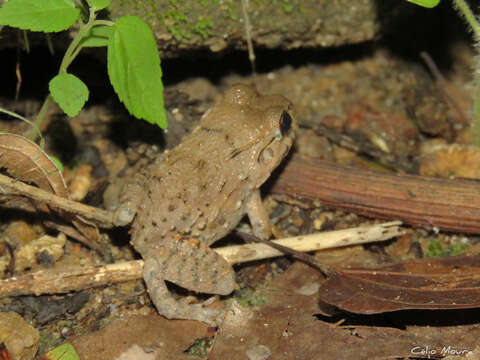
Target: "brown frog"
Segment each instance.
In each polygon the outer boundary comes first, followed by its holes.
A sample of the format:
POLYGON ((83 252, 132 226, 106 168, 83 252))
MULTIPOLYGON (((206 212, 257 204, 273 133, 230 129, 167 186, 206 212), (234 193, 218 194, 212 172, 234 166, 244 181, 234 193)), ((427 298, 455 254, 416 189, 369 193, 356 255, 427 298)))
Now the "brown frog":
POLYGON ((229 90, 223 99, 205 113, 196 127, 177 147, 165 153, 165 157, 154 163, 143 173, 137 175, 135 181, 128 185, 117 213, 117 223, 126 223, 135 216, 132 227, 132 244, 145 260, 143 275, 151 298, 159 313, 168 318, 183 319, 196 319, 214 326, 219 312, 206 308, 201 304, 190 304, 184 299, 177 301, 168 290, 164 280, 172 282, 184 288, 197 292, 224 295, 231 293, 236 287, 234 272, 229 264, 209 246, 233 230, 247 213, 255 235, 266 240, 271 236, 269 219, 261 200, 259 188, 287 154, 293 143, 294 133, 292 129, 291 104, 287 99, 279 95, 261 96, 252 88, 246 85, 236 85, 229 90))

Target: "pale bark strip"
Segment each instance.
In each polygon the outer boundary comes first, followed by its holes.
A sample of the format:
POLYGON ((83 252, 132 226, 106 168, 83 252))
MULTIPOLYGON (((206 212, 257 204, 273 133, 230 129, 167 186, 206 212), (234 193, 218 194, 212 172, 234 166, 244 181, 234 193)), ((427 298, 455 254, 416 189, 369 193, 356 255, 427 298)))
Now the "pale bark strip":
MULTIPOLYGON (((102 286, 125 281, 138 279, 142 278, 143 260, 137 260, 102 266, 71 267, 62 269, 45 270, 0 281, 0 297, 24 295, 34 295, 64 293, 102 286)), ((392 222, 369 226, 328 232, 277 240, 275 242, 298 251, 310 251, 386 240, 404 234, 405 230, 399 228, 401 221, 392 222)), ((284 255, 277 250, 263 244, 249 244, 238 246, 234 246, 215 249, 219 254, 223 256, 231 263, 237 263, 284 255)))

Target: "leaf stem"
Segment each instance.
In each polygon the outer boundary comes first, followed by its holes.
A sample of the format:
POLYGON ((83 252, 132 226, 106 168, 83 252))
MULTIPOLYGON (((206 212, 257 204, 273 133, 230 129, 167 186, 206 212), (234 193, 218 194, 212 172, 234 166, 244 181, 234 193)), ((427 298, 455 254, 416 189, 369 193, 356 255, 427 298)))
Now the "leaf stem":
POLYGON ((51 95, 49 94, 42 105, 42 106, 34 122, 34 125, 32 129, 24 134, 25 137, 34 142, 36 141, 39 136, 39 133, 35 130, 40 129, 41 129, 41 125, 52 99, 51 95))
MULTIPOLYGON (((92 27, 98 23, 95 21, 96 15, 94 11, 90 8, 89 18, 87 23, 83 24, 80 20, 80 30, 74 38, 67 49, 63 58, 59 69, 58 74, 66 73, 69 66, 77 56, 81 48, 81 42, 89 32, 92 27)), ((52 100, 51 94, 49 93, 42 106, 40 111, 37 116, 35 121, 35 125, 39 128, 41 128, 41 124, 43 123, 45 115, 52 100)), ((38 137, 38 133, 32 129, 24 135, 32 141, 36 141, 38 137)))
MULTIPOLYGON (((16 113, 0 107, 0 113, 4 113, 11 116, 23 121, 27 123, 33 127, 33 129, 37 134, 37 136, 41 138, 43 136, 42 135, 39 129, 36 125, 36 124, 32 122, 26 118, 16 113)), ((43 148, 42 144, 41 147, 43 148)))
POLYGON ((465 18, 467 22, 470 26, 474 33, 476 40, 480 39, 480 24, 477 20, 474 14, 468 5, 464 0, 453 0, 454 4, 461 13, 465 18))
POLYGON ((62 61, 61 66, 60 64, 59 74, 66 73, 68 67, 73 61, 78 53, 77 48, 83 39, 88 33, 94 24, 96 15, 93 11, 90 11, 89 19, 86 24, 80 24, 80 30, 72 41, 70 45, 67 49, 62 61))

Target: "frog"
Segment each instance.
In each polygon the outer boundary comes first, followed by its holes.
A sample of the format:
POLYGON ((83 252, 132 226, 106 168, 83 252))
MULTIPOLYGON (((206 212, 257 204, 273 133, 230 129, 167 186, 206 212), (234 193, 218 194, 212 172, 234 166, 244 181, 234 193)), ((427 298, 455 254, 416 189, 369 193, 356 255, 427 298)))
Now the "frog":
POLYGON ((169 319, 183 319, 198 320, 215 327, 219 322, 222 311, 206 307, 207 303, 192 303, 190 297, 177 300, 166 285, 170 282, 195 293, 219 295, 228 295, 236 289, 235 273, 231 265, 211 248, 212 244, 223 238, 235 229, 244 216, 248 215, 253 234, 264 241, 272 237, 269 216, 262 202, 260 188, 287 155, 294 141, 294 122, 292 102, 280 95, 261 95, 251 85, 235 84, 201 118, 198 124, 175 148, 165 151, 163 156, 138 173, 124 188, 121 197, 121 204, 115 213, 116 224, 131 223, 131 244, 144 260, 143 276, 149 295, 159 314, 169 319))

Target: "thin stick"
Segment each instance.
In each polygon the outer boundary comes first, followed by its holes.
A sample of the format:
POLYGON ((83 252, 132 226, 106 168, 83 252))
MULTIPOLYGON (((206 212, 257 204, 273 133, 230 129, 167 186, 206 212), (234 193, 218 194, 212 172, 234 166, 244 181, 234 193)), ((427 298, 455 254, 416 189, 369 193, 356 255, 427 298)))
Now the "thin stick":
MULTIPOLYGON (((467 119, 465 114, 453 95, 449 92, 448 84, 445 78, 438 68, 431 56, 427 52, 423 51, 420 54, 420 56, 424 61, 429 70, 435 79, 436 85, 442 95, 447 103, 455 110, 457 114, 460 118, 462 124, 468 124, 469 120, 467 119)), ((450 123, 451 128, 454 130, 454 126, 450 123)))
POLYGON ((93 221, 100 226, 106 228, 110 228, 114 226, 113 221, 113 214, 110 212, 67 199, 58 196, 38 188, 34 187, 0 174, 0 192, 9 195, 19 195, 26 196, 34 200, 42 202, 50 206, 66 211, 66 212, 79 215, 84 218, 93 221))
POLYGON ((245 32, 246 38, 249 57, 250 62, 252 67, 252 73, 255 80, 256 74, 256 69, 255 62, 256 58, 252 41, 251 30, 251 26, 249 17, 248 12, 248 0, 242 0, 242 11, 245 24, 245 32))
MULTIPOLYGON (((7 279, 0 281, 0 297, 24 295, 33 295, 64 293, 126 281, 142 278, 143 260, 117 263, 105 266, 71 267, 62 269, 46 270, 7 279)), ((402 222, 396 221, 370 226, 329 232, 283 239, 273 241, 298 251, 311 251, 376 241, 383 241, 406 233, 403 229, 399 228, 402 222)), ((237 263, 283 255, 283 253, 264 244, 248 244, 214 249, 230 263, 237 263)))

